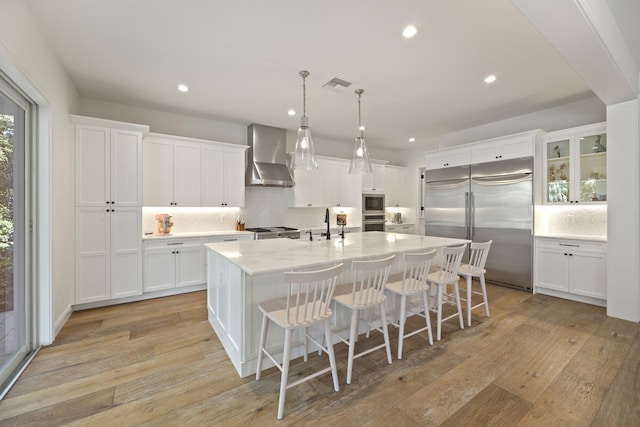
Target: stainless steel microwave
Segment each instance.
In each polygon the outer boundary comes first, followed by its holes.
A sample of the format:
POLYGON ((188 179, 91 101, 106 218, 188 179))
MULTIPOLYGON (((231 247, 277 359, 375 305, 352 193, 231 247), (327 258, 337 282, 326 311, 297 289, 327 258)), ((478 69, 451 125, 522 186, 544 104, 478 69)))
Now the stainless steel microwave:
POLYGON ((363 193, 362 198, 362 211, 363 215, 368 214, 384 214, 385 210, 385 198, 384 194, 363 193))

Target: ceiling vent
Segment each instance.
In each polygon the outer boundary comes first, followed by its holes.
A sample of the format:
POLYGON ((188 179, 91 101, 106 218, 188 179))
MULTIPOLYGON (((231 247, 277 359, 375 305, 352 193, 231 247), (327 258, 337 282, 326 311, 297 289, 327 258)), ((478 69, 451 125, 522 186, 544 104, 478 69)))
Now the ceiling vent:
POLYGON ((322 87, 335 88, 338 86, 347 87, 351 85, 351 83, 336 77, 327 82, 322 87))

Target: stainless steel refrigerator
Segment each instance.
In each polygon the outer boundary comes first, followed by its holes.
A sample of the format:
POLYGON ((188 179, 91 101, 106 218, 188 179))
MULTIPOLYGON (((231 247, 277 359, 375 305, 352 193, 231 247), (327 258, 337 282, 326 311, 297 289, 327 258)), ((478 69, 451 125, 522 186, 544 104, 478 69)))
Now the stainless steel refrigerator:
POLYGON ((479 242, 494 240, 487 259, 485 279, 489 282, 519 288, 528 291, 532 291, 532 254, 533 236, 532 229, 533 207, 533 157, 493 162, 474 165, 426 171, 424 179, 424 205, 425 235, 445 237, 464 238, 479 242))

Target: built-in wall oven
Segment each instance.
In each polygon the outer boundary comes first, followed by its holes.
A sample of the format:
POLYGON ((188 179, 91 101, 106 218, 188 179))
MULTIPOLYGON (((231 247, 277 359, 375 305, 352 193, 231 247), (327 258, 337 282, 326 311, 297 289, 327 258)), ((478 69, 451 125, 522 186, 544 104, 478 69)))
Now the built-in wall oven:
POLYGON ((385 198, 384 194, 363 193, 362 198, 362 228, 363 232, 372 231, 385 231, 385 198))
POLYGON ((362 209, 363 215, 368 214, 385 214, 385 198, 384 194, 363 193, 362 198, 362 209))

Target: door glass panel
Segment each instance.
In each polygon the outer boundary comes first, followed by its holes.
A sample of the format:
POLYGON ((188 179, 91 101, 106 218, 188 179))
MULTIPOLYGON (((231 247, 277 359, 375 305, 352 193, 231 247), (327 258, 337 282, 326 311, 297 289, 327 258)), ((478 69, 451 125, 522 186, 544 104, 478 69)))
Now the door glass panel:
POLYGON ((570 191, 570 171, 571 167, 570 160, 570 140, 566 140, 549 142, 546 147, 547 159, 547 202, 568 202, 571 196, 570 191))
POLYGON ((600 134, 596 135, 580 137, 580 202, 607 201, 606 180, 606 166, 607 144, 606 134, 600 134))
POLYGON ((0 90, 0 384, 6 379, 27 354, 28 347, 27 332, 27 315, 25 273, 25 118, 25 110, 0 90))

